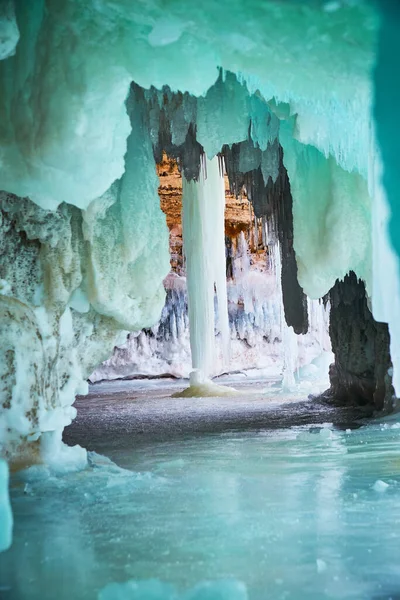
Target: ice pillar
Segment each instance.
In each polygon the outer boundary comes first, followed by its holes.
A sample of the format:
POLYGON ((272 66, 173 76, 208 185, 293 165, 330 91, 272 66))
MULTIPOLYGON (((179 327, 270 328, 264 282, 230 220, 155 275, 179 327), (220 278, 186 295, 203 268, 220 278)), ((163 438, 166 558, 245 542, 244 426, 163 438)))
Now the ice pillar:
POLYGON ((228 361, 229 345, 229 328, 227 304, 226 271, 226 263, 224 237, 224 220, 225 194, 223 173, 221 161, 217 156, 211 160, 203 157, 198 181, 188 181, 183 177, 183 231, 185 256, 186 260, 190 338, 193 371, 191 375, 191 384, 201 383, 212 374, 215 357, 215 318, 214 297, 216 289, 218 308, 218 323, 221 334, 225 361, 228 361))
POLYGON ((281 333, 283 348, 283 358, 282 389, 286 392, 292 391, 296 387, 295 372, 298 368, 298 345, 297 336, 292 326, 288 326, 286 322, 282 292, 282 268, 281 249, 278 241, 271 247, 272 253, 273 268, 275 275, 275 282, 279 297, 281 333))
POLYGON ((0 552, 9 548, 12 540, 12 532, 13 520, 9 498, 8 489, 8 484, 9 476, 7 463, 0 459, 0 552))

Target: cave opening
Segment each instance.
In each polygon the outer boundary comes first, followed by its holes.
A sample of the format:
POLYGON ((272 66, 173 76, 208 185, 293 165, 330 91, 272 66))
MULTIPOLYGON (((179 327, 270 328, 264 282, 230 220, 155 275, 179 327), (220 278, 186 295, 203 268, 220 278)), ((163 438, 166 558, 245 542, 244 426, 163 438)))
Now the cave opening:
POLYGON ((396 562, 400 505, 398 398, 400 377, 398 203, 398 136, 391 109, 397 99, 400 11, 392 0, 287 0, 189 3, 137 2, 126 0, 4 0, 0 5, 0 491, 0 596, 13 600, 93 599, 98 600, 260 600, 270 598, 395 598, 400 592, 400 572, 396 562))

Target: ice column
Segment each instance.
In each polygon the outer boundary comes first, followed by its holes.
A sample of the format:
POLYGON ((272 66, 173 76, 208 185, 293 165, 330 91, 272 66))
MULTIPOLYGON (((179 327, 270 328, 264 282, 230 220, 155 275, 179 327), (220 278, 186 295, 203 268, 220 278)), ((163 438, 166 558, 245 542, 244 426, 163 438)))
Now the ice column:
POLYGON ((330 349, 330 339, 328 334, 329 324, 329 318, 330 304, 328 301, 325 307, 324 303, 320 300, 307 298, 308 304, 308 311, 310 323, 310 331, 317 343, 321 353, 329 349, 330 349))
POLYGON ((229 350, 229 328, 227 302, 225 245, 224 240, 224 220, 225 194, 222 164, 219 158, 215 157, 211 160, 203 157, 198 181, 188 181, 183 177, 183 231, 187 278, 188 304, 192 361, 191 386, 208 379, 212 372, 215 359, 215 324, 214 293, 216 289, 218 308, 218 323, 222 338, 224 361, 228 362, 229 350))
POLYGON ((279 294, 280 315, 281 327, 281 335, 282 339, 284 356, 282 387, 284 391, 290 391, 294 389, 296 385, 295 376, 295 372, 298 367, 298 345, 297 336, 292 328, 286 324, 282 294, 281 277, 281 273, 282 269, 281 262, 280 246, 277 241, 272 247, 272 258, 273 268, 275 275, 276 287, 279 294))
POLYGON ((8 487, 9 476, 7 463, 0 459, 0 552, 9 548, 12 540, 12 533, 13 519, 9 500, 8 487))
POLYGON ((240 296, 242 297, 245 311, 248 313, 254 312, 253 291, 249 283, 250 265, 250 260, 248 248, 248 244, 243 231, 239 235, 235 259, 234 261, 233 272, 235 282, 240 296))

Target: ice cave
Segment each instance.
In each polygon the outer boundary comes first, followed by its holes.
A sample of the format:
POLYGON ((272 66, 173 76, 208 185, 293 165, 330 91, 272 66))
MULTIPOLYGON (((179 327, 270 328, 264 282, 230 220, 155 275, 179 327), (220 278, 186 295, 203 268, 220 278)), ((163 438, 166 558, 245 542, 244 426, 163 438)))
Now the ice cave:
POLYGON ((400 149, 396 107, 400 90, 400 2, 393 0, 0 0, 0 600, 397 600, 400 596, 400 149))

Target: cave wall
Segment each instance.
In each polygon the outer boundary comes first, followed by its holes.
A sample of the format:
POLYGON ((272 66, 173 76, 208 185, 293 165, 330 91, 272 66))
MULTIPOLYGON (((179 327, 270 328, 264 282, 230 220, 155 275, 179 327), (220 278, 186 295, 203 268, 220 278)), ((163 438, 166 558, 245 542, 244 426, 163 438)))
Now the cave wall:
MULTIPOLYGON (((125 174, 105 194, 93 201, 85 211, 63 202, 56 210, 43 209, 28 198, 21 198, 5 192, 0 193, 0 434, 2 453, 15 458, 32 441, 35 452, 45 453, 47 462, 56 461, 61 448, 61 432, 76 414, 72 404, 76 395, 87 391, 87 379, 94 367, 108 357, 125 332, 152 325, 158 319, 166 295, 162 282, 169 269, 168 232, 157 194, 158 180, 146 120, 135 97, 131 97, 127 107, 131 118, 132 130, 125 159, 125 174)), ((76 450, 78 460, 85 460, 84 453, 76 450)))

